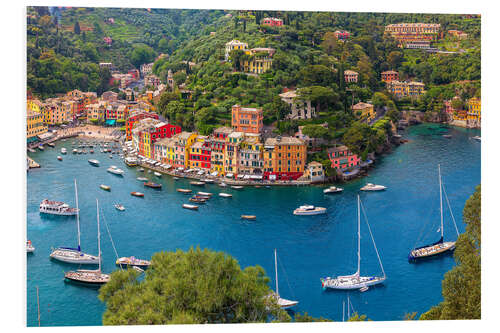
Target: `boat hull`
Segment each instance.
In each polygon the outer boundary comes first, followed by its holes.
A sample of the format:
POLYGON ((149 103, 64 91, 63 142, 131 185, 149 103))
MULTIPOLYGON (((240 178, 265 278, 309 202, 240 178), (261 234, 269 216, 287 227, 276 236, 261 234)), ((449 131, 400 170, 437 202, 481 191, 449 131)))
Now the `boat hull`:
POLYGON ((321 209, 317 210, 313 210, 309 211, 303 210, 294 210, 293 214, 295 215, 302 216, 306 216, 317 215, 326 214, 326 209, 321 209))
POLYGON ((338 279, 326 280, 322 280, 322 286, 324 290, 328 289, 345 290, 349 290, 360 289, 364 287, 368 287, 379 284, 383 283, 386 279, 386 277, 360 277, 360 281, 356 283, 348 284, 336 284, 328 282, 330 281, 334 281, 338 279))
POLYGON ((455 247, 455 242, 446 242, 422 248, 410 252, 408 256, 408 261, 413 262, 434 257, 454 251, 455 247))
POLYGON ((50 254, 51 259, 67 263, 76 264, 98 265, 99 263, 99 258, 85 254, 82 252, 74 251, 67 251, 69 254, 69 252, 73 252, 75 254, 73 255, 65 255, 61 253, 57 253, 57 251, 64 252, 64 251, 57 250, 50 254))

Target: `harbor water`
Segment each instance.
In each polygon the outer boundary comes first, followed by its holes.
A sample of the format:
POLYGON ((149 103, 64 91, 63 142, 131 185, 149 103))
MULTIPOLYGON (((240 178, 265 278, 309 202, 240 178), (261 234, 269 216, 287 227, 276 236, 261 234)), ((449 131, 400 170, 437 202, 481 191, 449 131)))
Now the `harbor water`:
MULTIPOLYGON (((101 209, 101 242, 104 272, 109 273, 117 269, 116 258, 107 228, 110 232, 119 256, 132 256, 148 260, 156 251, 188 250, 192 245, 227 252, 238 260, 242 268, 252 265, 262 265, 270 278, 270 286, 274 289, 274 248, 278 254, 279 291, 283 298, 300 301, 293 311, 342 321, 342 304, 349 296, 354 310, 373 320, 401 320, 408 312, 424 312, 441 301, 441 284, 444 274, 454 266, 453 256, 447 255, 417 263, 409 263, 407 257, 412 247, 439 240, 440 234, 439 190, 437 165, 441 164, 443 183, 460 233, 466 229, 461 217, 464 204, 481 180, 481 143, 470 138, 481 133, 477 130, 450 128, 435 124, 424 124, 409 128, 404 135, 409 141, 378 160, 367 177, 344 184, 342 194, 323 195, 324 186, 259 188, 249 187, 237 190, 207 184, 203 187, 192 186, 187 179, 174 180, 169 176, 157 177, 150 173, 127 167, 115 153, 112 158, 96 149, 94 154, 72 155, 71 139, 28 155, 41 165, 40 169, 30 170, 27 175, 27 237, 37 249, 27 256, 27 326, 38 326, 36 286, 39 290, 41 326, 88 325, 101 325, 105 306, 97 297, 99 290, 64 281, 64 272, 79 267, 50 260, 51 247, 77 245, 77 230, 75 217, 52 217, 40 214, 38 208, 41 201, 46 198, 75 205, 73 179, 77 179, 79 202, 82 251, 97 255, 96 197, 101 209), (357 218, 356 197, 359 193, 387 276, 386 282, 363 293, 357 291, 323 291, 320 278, 355 273, 357 265, 357 218), (214 197, 196 211, 182 209, 181 204, 189 202, 189 195, 176 192, 176 187, 215 193, 214 197), (328 208, 327 214, 315 216, 293 216, 293 210, 304 203, 328 208), (387 190, 380 192, 362 192, 358 190, 368 182, 387 186, 387 190), (143 176, 164 186, 161 191, 145 187, 136 178, 143 176), (105 171, 112 164, 126 171, 123 178, 105 171), (257 215, 256 221, 241 220, 241 214, 257 215), (99 159, 100 167, 90 166, 87 159, 99 159), (144 192, 144 198, 130 196, 131 191, 144 192), (125 212, 114 209, 116 202, 125 205, 125 212), (232 198, 218 197, 219 192, 232 193, 232 198), (110 192, 99 189, 100 184, 110 185, 110 192), (60 154, 61 147, 67 147, 68 155, 60 154), (449 139, 443 137, 444 132, 453 136, 449 139), (57 161, 57 155, 63 156, 63 161, 57 161)), ((382 274, 366 223, 361 219, 361 274, 365 276, 382 274)), ((444 199, 444 240, 455 240, 457 236, 447 205, 444 199)))

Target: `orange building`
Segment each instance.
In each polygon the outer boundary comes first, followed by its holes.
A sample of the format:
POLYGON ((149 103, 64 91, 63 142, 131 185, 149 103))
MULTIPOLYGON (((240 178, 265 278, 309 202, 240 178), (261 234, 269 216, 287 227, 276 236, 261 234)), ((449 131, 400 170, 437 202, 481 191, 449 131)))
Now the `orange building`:
POLYGON ((399 73, 395 71, 391 70, 387 71, 385 71, 381 73, 381 80, 385 82, 391 82, 389 81, 399 80, 399 73))
POLYGON ((263 110, 259 108, 243 108, 238 105, 233 105, 232 110, 232 126, 234 131, 242 132, 247 133, 253 133, 257 134, 262 132, 263 126, 263 110))
POLYGON ((283 137, 279 136, 275 138, 269 138, 265 141, 263 154, 264 162, 264 179, 277 180, 295 180, 299 178, 303 175, 307 156, 307 150, 305 142, 303 140, 293 137, 283 137))

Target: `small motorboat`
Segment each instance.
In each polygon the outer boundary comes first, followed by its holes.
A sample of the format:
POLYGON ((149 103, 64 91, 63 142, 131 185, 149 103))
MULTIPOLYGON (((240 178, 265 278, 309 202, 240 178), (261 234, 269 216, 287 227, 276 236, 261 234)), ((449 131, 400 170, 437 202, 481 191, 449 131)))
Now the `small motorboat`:
POLYGON ((143 169, 142 167, 137 170, 140 172, 144 172, 144 167, 143 169))
POLYGON ((479 136, 475 136, 471 138, 475 140, 477 141, 481 141, 481 137, 479 136))
POLYGON ((183 204, 182 207, 186 209, 194 210, 198 210, 198 206, 196 205, 187 204, 183 204))
POLYGON ((243 189, 243 186, 235 185, 231 186, 232 189, 234 189, 238 190, 243 189))
POLYGON ((256 216, 254 215, 241 215, 241 219, 252 220, 256 220, 256 216))
POLYGON ((191 181, 190 184, 196 186, 204 186, 205 184, 204 182, 196 181, 191 181))
POLYGON ((87 161, 89 162, 88 163, 93 166, 99 167, 99 163, 101 163, 97 160, 95 159, 91 159, 87 161))
POLYGON ((222 182, 218 185, 221 187, 227 187, 227 184, 223 182, 222 182))
POLYGON ((33 149, 28 147, 27 150, 32 153, 33 153, 37 152, 33 149))
POLYGON ((293 211, 294 216, 295 215, 314 215, 325 214, 327 210, 326 208, 322 207, 316 207, 312 205, 303 205, 293 211))
POLYGON ((189 189, 185 189, 179 188, 178 187, 177 192, 184 193, 190 193, 193 191, 189 189))
POLYGON ((138 177, 137 180, 141 181, 145 182, 143 181, 148 181, 148 178, 144 177, 138 177))
POLYGON ((100 188, 104 190, 109 191, 111 190, 111 187, 107 185, 102 184, 101 183, 100 188))
POLYGON ((47 143, 48 146, 54 148, 55 146, 55 144, 53 143, 47 143))
POLYGON ((202 182, 211 184, 215 182, 214 181, 213 179, 203 179, 202 182))
POLYGON ((230 194, 221 192, 220 194, 219 192, 219 196, 221 197, 230 198, 233 196, 230 194))
POLYGON ((40 151, 44 151, 44 149, 43 145, 39 145, 38 148, 40 151))
POLYGON ((111 159, 114 157, 110 154, 109 157, 111 159))
POLYGON ((116 261, 116 265, 124 267, 133 267, 146 268, 150 266, 151 262, 147 260, 139 259, 136 258, 132 256, 130 257, 122 257, 117 259, 116 261))
POLYGON ((212 196, 212 193, 206 192, 197 192, 198 195, 205 196, 209 197, 212 196))
POLYGON ((61 147, 61 154, 66 154, 67 153, 67 149, 63 147, 62 149, 61 147))
POLYGON ((155 176, 160 177, 163 175, 160 173, 155 171, 154 174, 155 176))
POLYGON ((132 196, 140 197, 144 197, 144 194, 140 192, 134 192, 136 191, 132 192, 131 193, 132 196))
POLYGON ((63 160, 61 156, 57 156, 57 158, 60 162, 61 161, 63 160))
POLYGON ((29 253, 33 253, 35 251, 35 247, 33 246, 31 241, 29 239, 26 243, 26 252, 29 253))
POLYGON ((261 188, 261 186, 260 185, 256 185, 253 187, 257 188, 261 188))
POLYGON ((147 187, 153 188, 156 189, 161 189, 162 187, 162 185, 157 183, 151 182, 145 182, 143 185, 147 187))
POLYGON ((449 138, 448 139, 452 137, 451 135, 447 134, 443 135, 441 135, 445 138, 449 138))
POLYGON ((94 152, 94 150, 92 149, 89 151, 92 155, 94 152))
POLYGON ((208 200, 202 197, 198 196, 196 196, 196 195, 192 197, 188 200, 191 202, 193 202, 201 204, 206 204, 204 203, 208 200))
POLYGON ((174 175, 173 180, 179 180, 179 177, 175 177, 174 175))
POLYGON ((358 290, 361 292, 364 292, 368 290, 369 288, 369 287, 365 285, 366 286, 364 286, 358 290))
POLYGON ((120 211, 124 211, 125 209, 125 207, 123 205, 119 204, 115 204, 114 206, 116 209, 120 211))
POLYGON ((339 188, 335 186, 330 186, 330 187, 324 190, 323 193, 326 194, 335 193, 339 193, 343 191, 343 188, 339 188))
POLYGON ((141 268, 136 266, 132 266, 132 270, 133 269, 141 273, 145 271, 141 268))
POLYGON ((107 170, 107 172, 117 175, 123 176, 124 172, 122 169, 118 168, 115 166, 110 166, 107 170))
POLYGON ((365 186, 360 189, 360 190, 365 191, 379 191, 384 190, 388 187, 386 187, 382 185, 376 185, 371 183, 367 183, 365 186))

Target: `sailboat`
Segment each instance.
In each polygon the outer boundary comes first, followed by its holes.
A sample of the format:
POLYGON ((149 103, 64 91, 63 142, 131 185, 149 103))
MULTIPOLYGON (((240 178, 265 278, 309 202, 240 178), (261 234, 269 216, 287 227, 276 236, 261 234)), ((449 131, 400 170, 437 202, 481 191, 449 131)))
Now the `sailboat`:
POLYGON ((96 198, 97 212, 97 229, 98 251, 98 264, 99 266, 97 270, 81 270, 71 271, 65 272, 65 279, 70 281, 74 281, 83 283, 91 285, 101 285, 109 282, 110 278, 110 274, 105 274, 101 272, 101 259, 100 236, 99 211, 98 201, 96 198))
MULTIPOLYGON (((440 192, 440 227, 441 237, 437 242, 419 247, 413 249, 408 256, 408 260, 411 262, 421 259, 430 257, 446 253, 455 249, 455 241, 444 242, 443 210, 443 186, 442 182, 440 169, 440 165, 438 165, 439 182, 440 192)), ((457 238, 459 234, 453 215, 453 214, 449 206, 452 219, 455 224, 455 228, 457 232, 457 238)))
POLYGON ((75 187, 76 209, 77 232, 78 244, 77 248, 65 247, 61 247, 54 249, 50 255, 50 258, 64 262, 68 263, 79 264, 98 264, 98 258, 93 255, 87 254, 81 251, 80 236, 79 214, 78 203, 78 197, 76 179, 74 181, 75 187))
POLYGON ((275 297, 280 308, 285 309, 292 307, 298 304, 300 302, 296 301, 293 301, 285 299, 280 297, 279 292, 278 285, 278 281, 277 260, 277 253, 275 248, 274 252, 275 266, 275 272, 276 290, 274 294, 273 292, 273 297, 275 297))
POLYGON ((361 289, 366 290, 365 286, 366 287, 382 283, 386 280, 386 276, 383 267, 372 233, 367 220, 366 221, 368 228, 379 262, 383 275, 381 276, 360 276, 360 265, 361 261, 360 240, 360 198, 358 194, 358 230, 357 234, 358 238, 358 251, 357 270, 354 274, 345 276, 339 276, 335 278, 328 277, 320 279, 324 290, 327 288, 334 289, 341 289, 345 290, 354 289, 361 289))

